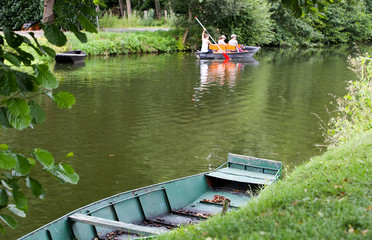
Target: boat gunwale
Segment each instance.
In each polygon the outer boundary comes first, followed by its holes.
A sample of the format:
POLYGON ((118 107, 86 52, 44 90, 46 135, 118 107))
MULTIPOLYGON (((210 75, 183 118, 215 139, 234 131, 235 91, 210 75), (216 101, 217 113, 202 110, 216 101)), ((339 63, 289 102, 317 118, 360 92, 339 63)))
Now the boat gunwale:
MULTIPOLYGON (((102 203, 112 198, 121 197, 119 196, 134 192, 136 191, 145 190, 145 189, 157 187, 164 184, 175 182, 177 181, 204 175, 206 178, 206 174, 210 172, 213 172, 215 170, 211 171, 210 171, 197 174, 184 177, 167 181, 147 186, 134 189, 119 193, 96 201, 87 205, 85 205, 66 214, 46 224, 45 224, 31 232, 19 238, 18 240, 21 240, 26 238, 37 232, 47 228, 51 225, 60 220, 68 220, 69 216, 74 214, 75 213, 81 213, 85 210, 89 212, 94 212, 99 210, 103 208, 114 204, 111 202, 108 204, 92 211, 86 209, 100 203, 102 203)), ((135 197, 130 197, 123 200, 126 200, 131 199, 138 196, 133 196, 135 197)), ((162 189, 156 189, 159 190, 166 189, 163 186, 162 189)), ((121 199, 120 202, 122 202, 121 199)))

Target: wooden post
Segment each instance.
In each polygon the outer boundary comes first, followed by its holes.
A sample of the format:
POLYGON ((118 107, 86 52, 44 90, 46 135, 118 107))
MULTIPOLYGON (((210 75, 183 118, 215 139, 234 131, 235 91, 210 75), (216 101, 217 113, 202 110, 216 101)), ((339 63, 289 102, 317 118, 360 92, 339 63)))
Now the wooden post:
POLYGON ((147 19, 148 17, 148 10, 144 10, 144 19, 147 19))
POLYGON ((232 201, 227 198, 225 198, 224 205, 223 204, 222 214, 226 214, 226 212, 227 212, 231 202, 232 201))
POLYGON ((164 17, 167 18, 167 10, 164 10, 164 17))

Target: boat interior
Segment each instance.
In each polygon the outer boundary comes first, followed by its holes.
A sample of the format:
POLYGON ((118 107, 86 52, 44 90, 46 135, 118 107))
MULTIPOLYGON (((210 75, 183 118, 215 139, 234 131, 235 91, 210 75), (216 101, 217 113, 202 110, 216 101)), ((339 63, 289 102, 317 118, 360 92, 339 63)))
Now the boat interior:
POLYGON ((211 216, 226 211, 232 211, 244 205, 251 198, 257 194, 262 187, 276 181, 281 173, 281 162, 266 160, 233 154, 229 154, 229 161, 214 171, 191 176, 130 191, 119 194, 96 202, 75 211, 30 234, 28 239, 47 239, 51 240, 62 239, 136 239, 164 233, 181 225, 196 224, 207 219, 211 216))

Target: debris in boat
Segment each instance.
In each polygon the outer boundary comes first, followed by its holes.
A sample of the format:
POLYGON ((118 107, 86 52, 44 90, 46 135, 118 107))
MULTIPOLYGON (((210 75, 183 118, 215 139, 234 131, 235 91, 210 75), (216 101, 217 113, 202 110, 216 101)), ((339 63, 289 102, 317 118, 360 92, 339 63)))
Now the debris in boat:
POLYGON ((175 211, 182 214, 185 214, 190 215, 198 217, 207 218, 211 216, 213 214, 204 213, 200 213, 188 210, 181 210, 183 209, 175 211))
POLYGON ((214 196, 212 200, 208 199, 203 199, 203 201, 213 203, 222 203, 227 199, 223 196, 221 196, 218 194, 214 196))
MULTIPOLYGON (((96 237, 95 237, 91 240, 117 240, 120 239, 116 237, 119 237, 121 235, 127 235, 130 233, 121 230, 117 230, 106 234, 98 233, 96 237)), ((132 234, 131 235, 139 236, 140 235, 132 234)))

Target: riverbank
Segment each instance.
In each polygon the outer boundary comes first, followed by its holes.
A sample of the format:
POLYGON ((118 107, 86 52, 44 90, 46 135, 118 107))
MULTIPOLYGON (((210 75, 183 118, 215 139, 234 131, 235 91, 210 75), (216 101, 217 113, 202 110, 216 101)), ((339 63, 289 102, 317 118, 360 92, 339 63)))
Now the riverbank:
POLYGON ((211 218, 207 221, 198 225, 180 229, 158 238, 159 239, 204 239, 208 240, 217 239, 372 239, 372 146, 371 95, 372 67, 370 59, 362 58, 360 62, 357 61, 353 64, 365 64, 357 70, 361 81, 349 83, 349 94, 342 99, 338 99, 339 120, 331 120, 331 125, 334 131, 329 132, 333 144, 324 155, 312 158, 306 163, 298 167, 279 182, 264 189, 258 198, 252 200, 242 209, 228 214, 224 216, 220 215, 211 218), (360 104, 352 104, 355 100, 360 104), (346 116, 344 119, 339 116, 346 116))
MULTIPOLYGON (((134 53, 147 53, 172 52, 185 49, 186 47, 181 43, 182 39, 182 31, 174 29, 170 29, 151 31, 145 31, 142 29, 135 30, 131 29, 127 31, 123 30, 107 30, 98 32, 98 34, 86 33, 88 41, 85 43, 81 43, 72 32, 66 32, 65 34, 68 40, 65 46, 61 47, 57 47, 49 43, 40 31, 38 34, 38 41, 42 44, 54 49, 57 53, 66 51, 79 49, 91 56, 114 55, 134 53)), ((22 47, 27 51, 33 53, 34 57, 44 60, 51 60, 50 56, 40 56, 29 46, 22 47)), ((23 35, 28 35, 28 32, 22 32, 23 35)))

